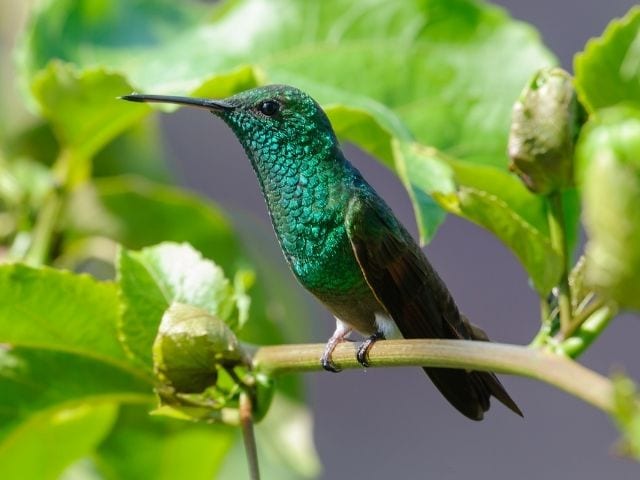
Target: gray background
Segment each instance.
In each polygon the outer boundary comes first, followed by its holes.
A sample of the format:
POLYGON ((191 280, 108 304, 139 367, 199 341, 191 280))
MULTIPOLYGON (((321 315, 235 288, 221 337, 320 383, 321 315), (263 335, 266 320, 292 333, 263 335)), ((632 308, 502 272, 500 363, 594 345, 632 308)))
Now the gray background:
MULTIPOLYGON (((609 419, 599 411, 549 386, 521 378, 503 377, 504 384, 525 413, 524 421, 495 402, 484 422, 476 423, 465 419, 450 407, 417 368, 309 374, 306 378, 315 421, 315 438, 324 466, 323 479, 431 478, 436 479, 539 479, 543 478, 590 479, 640 479, 640 468, 627 460, 616 458, 611 449, 617 435, 609 419)), ((538 301, 527 285, 527 277, 513 256, 489 233, 467 222, 450 216, 426 252, 449 286, 463 311, 476 323, 484 327, 494 340, 523 344, 531 340, 538 328, 538 301)), ((224 125, 202 112, 186 109, 163 118, 168 149, 186 186, 210 196, 228 209, 252 215, 266 225, 269 220, 254 175, 238 143, 224 125)), ((509 9, 514 17, 530 22, 538 28, 548 46, 557 54, 565 68, 571 69, 572 58, 589 37, 599 35, 611 18, 624 14, 635 2, 627 0, 585 1, 576 0, 554 1, 496 1, 509 9)), ((637 347, 640 337, 640 321, 637 316, 625 315, 618 318, 580 361, 606 375, 619 365, 636 378, 640 378, 637 347)), ((411 230, 416 232, 407 195, 393 175, 353 147, 347 146, 347 154, 411 230)), ((323 342, 330 336, 334 325, 328 313, 310 299, 315 315, 312 341, 323 342)), ((275 237, 261 238, 269 249, 276 250, 275 237)))

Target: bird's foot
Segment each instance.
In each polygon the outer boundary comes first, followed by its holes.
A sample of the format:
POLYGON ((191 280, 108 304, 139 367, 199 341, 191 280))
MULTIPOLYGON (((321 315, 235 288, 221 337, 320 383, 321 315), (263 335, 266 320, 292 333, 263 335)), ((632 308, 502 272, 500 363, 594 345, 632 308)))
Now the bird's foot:
POLYGON ((384 333, 380 331, 377 331, 363 342, 358 349, 356 357, 358 362, 364 367, 369 367, 368 356, 370 350, 374 343, 380 340, 384 340, 385 338, 384 333))
POLYGON ((336 365, 331 358, 331 353, 327 354, 326 350, 325 352, 321 358, 321 365, 323 369, 329 372, 337 373, 341 371, 341 370, 343 370, 336 366, 336 365))
POLYGON ((332 357, 333 352, 338 344, 345 340, 351 331, 351 327, 338 319, 336 319, 336 329, 326 345, 322 356, 320 362, 323 369, 330 372, 336 373, 342 370, 333 362, 332 357))

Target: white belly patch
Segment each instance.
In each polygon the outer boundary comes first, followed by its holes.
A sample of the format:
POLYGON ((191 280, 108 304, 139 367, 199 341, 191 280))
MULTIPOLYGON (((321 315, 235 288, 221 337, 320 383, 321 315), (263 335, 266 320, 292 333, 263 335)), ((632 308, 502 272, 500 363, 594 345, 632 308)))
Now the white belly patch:
POLYGON ((391 317, 384 313, 375 313, 375 320, 377 329, 383 333, 386 339, 398 339, 403 338, 395 322, 391 317))

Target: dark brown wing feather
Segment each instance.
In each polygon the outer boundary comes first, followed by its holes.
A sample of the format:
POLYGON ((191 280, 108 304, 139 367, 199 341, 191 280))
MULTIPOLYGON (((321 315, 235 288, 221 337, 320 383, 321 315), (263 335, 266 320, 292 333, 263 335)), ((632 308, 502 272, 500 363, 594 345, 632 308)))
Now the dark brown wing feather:
MULTIPOLYGON (((489 340, 483 331, 468 322, 460 313, 451 295, 416 243, 395 218, 388 208, 377 198, 354 197, 349 204, 346 219, 346 229, 357 260, 369 285, 377 298, 394 320, 404 338, 431 338, 489 340)), ((423 368, 424 370, 447 400, 464 415, 475 420, 481 420, 485 411, 489 410, 491 394, 516 414, 523 415, 494 374, 486 372, 470 372, 454 369, 423 368)))

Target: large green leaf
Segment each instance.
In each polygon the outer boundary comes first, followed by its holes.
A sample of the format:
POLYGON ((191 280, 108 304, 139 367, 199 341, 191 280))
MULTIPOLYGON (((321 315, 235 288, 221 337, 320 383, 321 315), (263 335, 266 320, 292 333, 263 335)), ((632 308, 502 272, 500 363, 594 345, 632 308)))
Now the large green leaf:
POLYGON ((130 368, 128 360, 117 339, 116 324, 118 313, 117 291, 115 285, 96 281, 87 275, 75 275, 69 272, 50 269, 35 269, 18 264, 0 266, 0 291, 3 297, 11 300, 0 302, 0 343, 23 346, 39 349, 64 351, 84 356, 124 368, 130 368))
MULTIPOLYGON (((449 158, 434 149, 421 147, 415 144, 398 144, 402 157, 408 160, 401 174, 414 188, 413 192, 427 192, 432 195, 441 207, 486 228, 497 236, 516 256, 527 270, 537 291, 544 296, 557 284, 561 271, 561 259, 553 252, 549 238, 546 201, 543 197, 532 194, 518 178, 495 166, 474 164, 449 158)), ((575 245, 579 211, 575 200, 576 191, 568 191, 564 194, 568 242, 571 248, 575 245)))
POLYGON ((640 7, 633 7, 623 18, 612 21, 605 30, 601 37, 590 40, 583 52, 576 55, 575 62, 576 87, 584 104, 592 111, 624 102, 632 102, 640 106, 640 7))
POLYGON ((237 291, 225 276, 221 268, 209 260, 205 259, 188 244, 166 243, 136 251, 120 250, 117 263, 118 279, 123 310, 119 327, 120 337, 130 354, 150 368, 152 364, 152 347, 163 314, 172 303, 177 302, 200 308, 235 327, 246 321, 247 309, 243 291, 237 291))
POLYGON ((0 400, 0 451, 8 445, 23 438, 29 439, 32 431, 45 429, 51 414, 79 405, 96 405, 108 403, 149 403, 152 399, 150 382, 131 372, 83 355, 52 350, 22 347, 0 349, 0 389, 2 393, 0 400))
POLYGON ((132 406, 121 407, 121 412, 112 432, 100 446, 94 456, 97 460, 97 467, 103 474, 103 478, 116 478, 124 480, 147 478, 162 480, 171 480, 187 477, 193 480, 209 480, 216 477, 236 435, 233 429, 219 425, 196 425, 173 421, 159 416, 149 416, 143 408, 132 406))
POLYGON ((640 110, 629 108, 615 108, 601 111, 598 118, 590 122, 579 143, 580 177, 583 184, 584 222, 588 234, 586 276, 587 281, 624 306, 640 310, 640 297, 638 293, 640 278, 640 110))
POLYGON ((131 364, 117 340, 116 323, 118 312, 117 294, 114 284, 98 282, 88 276, 47 269, 35 269, 19 265, 0 266, 0 287, 3 297, 11 300, 0 304, 0 344, 5 344, 0 349, 0 436, 7 442, 21 431, 17 427, 23 424, 35 429, 42 428, 47 416, 35 418, 45 411, 52 411, 82 402, 95 403, 149 401, 151 390, 151 379, 131 364))
POLYGON ((36 75, 32 84, 33 92, 38 101, 44 116, 50 121, 57 138, 67 154, 65 169, 71 183, 81 182, 88 178, 90 170, 89 159, 103 147, 127 128, 141 119, 147 110, 143 105, 127 109, 115 98, 124 91, 131 90, 123 75, 109 72, 102 68, 78 71, 73 66, 55 61, 36 75))
MULTIPOLYGON (((506 167, 506 142, 511 106, 522 86, 536 69, 554 62, 531 28, 511 20, 501 9, 470 0, 443 0, 398 2, 331 0, 320 2, 245 0, 221 3, 205 23, 194 21, 202 12, 202 6, 186 2, 142 1, 133 4, 116 1, 96 7, 91 1, 48 2, 33 19, 23 47, 23 77, 27 83, 54 57, 85 68, 106 65, 112 70, 124 73, 136 89, 152 92, 222 96, 260 82, 286 82, 305 88, 324 105, 333 105, 338 134, 377 154, 389 166, 396 166, 388 157, 392 145, 383 136, 375 146, 370 143, 382 126, 396 140, 407 140, 406 134, 460 159, 506 167), (138 26, 132 19, 146 19, 138 26), (97 10, 102 21, 96 26, 97 10)), ((428 239, 443 216, 424 192, 412 194, 423 240, 428 239)))
POLYGON ((131 249, 137 249, 165 241, 188 242, 209 258, 213 259, 229 273, 238 267, 240 250, 230 223, 214 204, 194 194, 178 188, 156 183, 137 176, 120 176, 94 180, 93 185, 88 185, 74 193, 69 209, 68 220, 74 233, 71 237, 98 235, 108 237, 131 249))
POLYGON ((90 454, 110 430, 117 415, 117 406, 107 403, 98 405, 85 404, 36 415, 25 424, 8 442, 0 443, 0 477, 8 479, 31 479, 56 480, 68 464, 81 457, 90 454))

